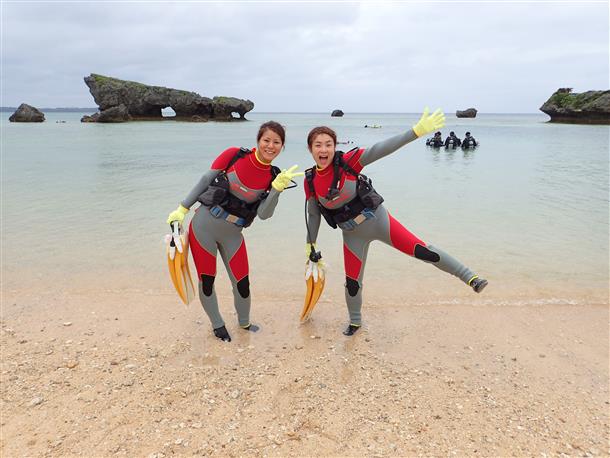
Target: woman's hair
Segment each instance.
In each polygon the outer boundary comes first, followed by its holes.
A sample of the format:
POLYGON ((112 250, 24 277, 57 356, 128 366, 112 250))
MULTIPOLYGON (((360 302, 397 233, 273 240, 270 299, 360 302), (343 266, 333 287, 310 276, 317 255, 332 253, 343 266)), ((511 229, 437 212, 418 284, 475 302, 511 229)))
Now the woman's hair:
POLYGON ((337 142, 337 137, 335 131, 330 128, 326 126, 320 126, 312 129, 308 134, 307 141, 310 150, 313 142, 318 135, 323 134, 328 134, 332 139, 335 146, 337 142))
POLYGON ((261 125, 258 132, 257 137, 257 142, 259 141, 266 131, 266 130, 270 130, 278 135, 282 142, 282 146, 285 142, 285 130, 283 126, 277 122, 273 121, 268 121, 261 125))

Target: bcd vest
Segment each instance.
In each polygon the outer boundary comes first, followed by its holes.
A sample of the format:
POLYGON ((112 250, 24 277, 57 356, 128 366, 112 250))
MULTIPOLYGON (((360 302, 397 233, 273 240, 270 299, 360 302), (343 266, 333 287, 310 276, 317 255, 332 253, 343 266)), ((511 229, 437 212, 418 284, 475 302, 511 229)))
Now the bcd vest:
MULTIPOLYGON (((375 211, 384 200, 382 196, 376 192, 372 184, 372 180, 366 176, 357 172, 344 161, 342 151, 336 151, 333 160, 333 180, 326 198, 331 199, 336 196, 339 192, 337 187, 340 180, 340 169, 357 178, 356 188, 357 194, 352 200, 336 209, 329 209, 323 206, 319 201, 316 194, 313 183, 315 172, 315 167, 306 170, 305 173, 310 193, 314 196, 321 213, 328 224, 333 228, 337 228, 337 224, 346 222, 356 217, 365 209, 375 211)), ((358 150, 357 146, 349 152, 358 150)))
MULTIPOLYGON (((257 210, 260 204, 269 194, 270 187, 253 202, 247 202, 230 193, 230 184, 227 174, 227 170, 239 160, 252 153, 253 151, 242 147, 229 162, 226 168, 218 173, 212 182, 198 198, 200 203, 207 207, 219 206, 228 213, 244 219, 245 221, 244 227, 248 227, 257 215, 257 210)), ((272 181, 280 173, 280 169, 275 166, 271 166, 270 170, 272 181)))

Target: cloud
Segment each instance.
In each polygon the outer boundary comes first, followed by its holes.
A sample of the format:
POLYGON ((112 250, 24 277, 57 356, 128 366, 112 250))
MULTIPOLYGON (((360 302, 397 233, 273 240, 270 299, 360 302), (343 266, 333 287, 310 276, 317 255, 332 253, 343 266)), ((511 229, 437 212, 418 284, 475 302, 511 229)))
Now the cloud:
POLYGON ((579 90, 608 88, 608 4, 436 3, 251 3, 9 3, 3 5, 2 27, 3 105, 16 105, 24 101, 40 106, 94 105, 82 78, 93 72, 146 83, 196 91, 205 96, 228 95, 254 100, 257 111, 325 111, 337 107, 350 111, 419 111, 424 104, 443 106, 448 111, 472 105, 487 112, 534 112, 557 87, 568 86, 579 90))

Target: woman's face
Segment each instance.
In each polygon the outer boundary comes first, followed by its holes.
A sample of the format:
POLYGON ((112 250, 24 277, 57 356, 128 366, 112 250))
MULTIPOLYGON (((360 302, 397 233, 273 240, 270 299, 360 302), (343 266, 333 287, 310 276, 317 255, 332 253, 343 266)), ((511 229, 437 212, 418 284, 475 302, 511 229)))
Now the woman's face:
POLYGON ((264 161, 269 163, 273 161, 280 153, 283 146, 281 138, 278 134, 268 128, 263 134, 258 142, 258 149, 259 157, 264 161))
POLYGON ((311 154, 319 169, 324 169, 330 165, 331 165, 335 154, 335 144, 332 137, 325 133, 319 134, 313 139, 310 149, 311 154))

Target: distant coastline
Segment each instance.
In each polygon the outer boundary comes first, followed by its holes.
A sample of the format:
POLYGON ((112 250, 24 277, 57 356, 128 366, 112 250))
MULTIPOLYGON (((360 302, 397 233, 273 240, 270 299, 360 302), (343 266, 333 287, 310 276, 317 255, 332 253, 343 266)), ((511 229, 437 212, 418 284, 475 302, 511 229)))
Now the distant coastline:
MULTIPOLYGON (((40 111, 45 112, 64 112, 87 113, 94 113, 98 111, 98 107, 57 107, 55 108, 40 108, 40 111)), ((251 114, 326 114, 326 111, 259 111, 253 110, 251 114)), ((419 112, 346 112, 346 115, 373 115, 377 114, 390 115, 402 114, 411 115, 421 115, 421 113, 419 112)), ((530 112, 523 112, 519 113, 505 112, 491 112, 479 113, 479 115, 539 115, 546 116, 539 112, 534 111, 530 112)), ((13 113, 18 107, 0 107, 0 112, 8 112, 13 113)), ((451 113, 447 116, 456 116, 451 113)))
MULTIPOLYGON (((87 107, 83 108, 77 107, 58 107, 54 108, 40 108, 39 110, 43 112, 68 112, 89 113, 94 113, 98 111, 98 107, 87 107)), ((16 111, 18 107, 0 107, 0 112, 8 112, 12 113, 16 111)))

